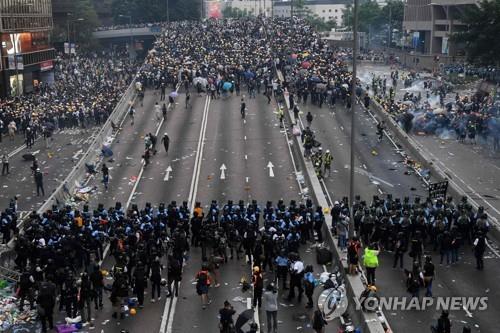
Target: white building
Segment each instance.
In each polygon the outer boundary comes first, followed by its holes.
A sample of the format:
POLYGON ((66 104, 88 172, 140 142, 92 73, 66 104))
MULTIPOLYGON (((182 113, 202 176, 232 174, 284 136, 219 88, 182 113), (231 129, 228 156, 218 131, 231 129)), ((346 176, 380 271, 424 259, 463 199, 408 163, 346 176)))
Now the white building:
MULTIPOLYGON (((350 0, 311 0, 306 2, 305 6, 311 13, 316 15, 325 21, 335 21, 339 27, 343 25, 343 11, 353 2, 350 0)), ((290 1, 284 1, 282 2, 275 2, 273 11, 275 16, 282 17, 290 17, 292 12, 292 7, 290 1)), ((298 13, 297 8, 293 8, 293 16, 300 16, 300 13, 298 13)))
POLYGON ((221 9, 225 7, 231 7, 235 9, 238 9, 251 15, 259 15, 272 16, 272 0, 226 0, 221 4, 223 5, 221 9))

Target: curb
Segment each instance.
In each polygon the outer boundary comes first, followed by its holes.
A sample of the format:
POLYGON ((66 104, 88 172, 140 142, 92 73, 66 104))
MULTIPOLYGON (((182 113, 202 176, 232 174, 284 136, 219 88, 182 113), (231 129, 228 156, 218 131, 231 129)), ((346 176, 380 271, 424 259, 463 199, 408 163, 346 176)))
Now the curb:
MULTIPOLYGON (((381 311, 373 312, 365 312, 356 308, 353 301, 349 302, 348 311, 363 332, 378 333, 385 333, 392 332, 386 318, 381 311)), ((316 175, 314 168, 311 162, 303 158, 304 149, 297 136, 293 136, 294 142, 298 147, 302 157, 301 160, 304 164, 306 173, 312 188, 311 194, 313 194, 318 205, 324 208, 326 207, 330 208, 320 182, 316 175)), ((361 294, 365 289, 365 282, 364 273, 354 276, 345 274, 346 287, 348 296, 351 300, 360 298, 361 294)), ((322 226, 325 233, 325 239, 329 246, 339 265, 340 271, 347 272, 347 254, 342 252, 338 247, 327 223, 322 226)), ((285 107, 290 118, 293 119, 293 115, 289 108, 288 92, 285 88, 284 96, 285 102, 285 107)), ((279 70, 278 77, 283 76, 279 70)))

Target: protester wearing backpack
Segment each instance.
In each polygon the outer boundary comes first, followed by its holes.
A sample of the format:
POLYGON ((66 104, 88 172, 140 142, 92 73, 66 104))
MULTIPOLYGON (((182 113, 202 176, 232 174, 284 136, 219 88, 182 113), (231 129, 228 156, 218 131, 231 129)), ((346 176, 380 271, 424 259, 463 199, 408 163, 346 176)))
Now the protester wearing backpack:
POLYGON ((39 318, 41 322, 42 326, 42 333, 47 333, 47 321, 50 330, 54 329, 53 320, 53 311, 56 301, 56 287, 54 283, 48 278, 47 282, 42 282, 37 299, 37 307, 39 318))
POLYGON ((203 265, 201 270, 197 273, 196 278, 197 281, 196 286, 196 290, 198 295, 200 295, 203 309, 207 309, 205 307, 211 303, 211 301, 208 296, 208 291, 211 283, 210 276, 210 275, 206 266, 207 265, 203 265))
POLYGON ((407 290, 412 296, 417 298, 419 297, 419 293, 421 286, 423 286, 424 277, 422 272, 420 271, 420 267, 417 261, 413 262, 413 267, 412 271, 406 271, 407 277, 407 290))
POLYGON ((172 296, 178 297, 178 289, 179 283, 182 278, 182 264, 180 260, 172 255, 169 255, 168 260, 168 280, 167 284, 168 292, 169 297, 174 297, 172 296), (172 284, 174 288, 172 290, 172 284))
POLYGON ((313 267, 312 265, 308 265, 305 270, 304 281, 304 286, 305 294, 308 299, 308 302, 306 308, 312 308, 313 306, 313 299, 312 297, 314 292, 315 284, 315 280, 313 272, 313 267))

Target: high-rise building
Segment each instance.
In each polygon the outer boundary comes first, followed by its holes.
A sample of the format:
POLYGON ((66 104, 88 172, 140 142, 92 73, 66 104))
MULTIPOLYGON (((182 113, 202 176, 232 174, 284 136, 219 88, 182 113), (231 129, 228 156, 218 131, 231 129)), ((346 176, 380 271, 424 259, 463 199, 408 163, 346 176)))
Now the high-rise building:
MULTIPOLYGON (((338 27, 343 25, 343 12, 352 2, 352 0, 309 0, 304 2, 304 9, 316 16, 325 21, 335 21, 338 27)), ((275 16, 282 17, 289 17, 293 14, 295 16, 301 16, 300 9, 295 6, 292 6, 292 1, 278 1, 274 3, 274 8, 273 12, 275 16)))
POLYGON ((23 92, 30 92, 40 82, 53 82, 53 61, 56 55, 55 51, 51 46, 49 40, 49 33, 53 26, 51 0, 0 0, 0 37, 2 44, 0 70, 0 96, 23 94, 23 92))
POLYGON ((410 48, 418 53, 436 55, 440 54, 454 56, 463 54, 463 47, 450 41, 451 35, 455 32, 465 28, 464 24, 460 20, 461 15, 468 6, 477 6, 480 0, 406 0, 405 5, 403 27, 409 36, 408 40, 410 48))

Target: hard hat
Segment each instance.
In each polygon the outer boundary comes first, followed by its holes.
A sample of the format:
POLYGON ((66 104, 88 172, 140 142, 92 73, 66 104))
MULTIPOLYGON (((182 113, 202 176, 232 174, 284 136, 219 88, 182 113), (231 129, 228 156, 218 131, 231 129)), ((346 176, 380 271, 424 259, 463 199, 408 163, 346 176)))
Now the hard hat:
POLYGON ((327 148, 326 153, 330 153, 330 150, 328 149, 327 148))

